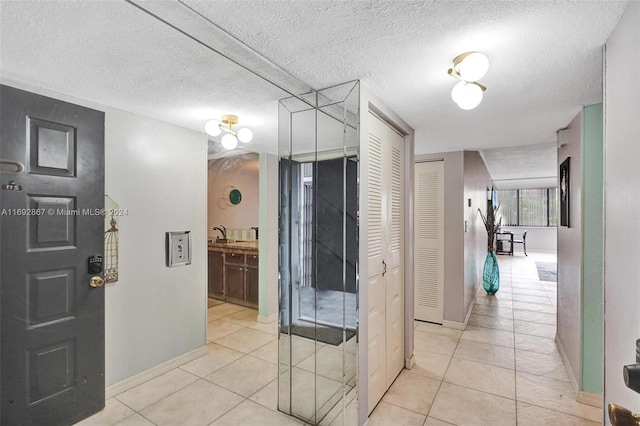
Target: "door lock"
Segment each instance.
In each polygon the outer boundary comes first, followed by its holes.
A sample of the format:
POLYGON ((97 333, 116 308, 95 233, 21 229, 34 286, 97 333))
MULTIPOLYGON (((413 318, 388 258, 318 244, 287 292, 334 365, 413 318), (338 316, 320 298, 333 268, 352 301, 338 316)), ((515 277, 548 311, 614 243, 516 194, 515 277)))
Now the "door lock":
POLYGON ((90 283, 89 281, 90 286, 95 288, 103 286, 105 282, 103 278, 99 276, 94 276, 90 278, 90 283))

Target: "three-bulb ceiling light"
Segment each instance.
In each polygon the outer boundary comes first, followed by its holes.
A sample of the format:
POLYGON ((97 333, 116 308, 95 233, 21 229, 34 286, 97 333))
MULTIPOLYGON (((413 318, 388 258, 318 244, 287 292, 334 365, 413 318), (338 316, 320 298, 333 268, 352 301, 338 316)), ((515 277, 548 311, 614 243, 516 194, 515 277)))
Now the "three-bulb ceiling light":
POLYGON ((238 141, 245 143, 250 142, 253 138, 253 132, 248 128, 240 128, 237 132, 232 130, 232 125, 238 124, 238 117, 234 115, 222 115, 221 122, 217 120, 210 120, 205 123, 205 130, 208 135, 213 136, 218 136, 224 131, 227 133, 222 137, 221 142, 222 146, 227 150, 231 150, 237 147, 238 141))
POLYGON ((447 72, 460 80, 453 88, 451 94, 452 98, 458 105, 461 109, 468 110, 472 109, 478 106, 482 100, 486 87, 479 83, 478 80, 485 76, 488 70, 489 64, 487 56, 480 52, 466 52, 454 58, 453 67, 447 72))

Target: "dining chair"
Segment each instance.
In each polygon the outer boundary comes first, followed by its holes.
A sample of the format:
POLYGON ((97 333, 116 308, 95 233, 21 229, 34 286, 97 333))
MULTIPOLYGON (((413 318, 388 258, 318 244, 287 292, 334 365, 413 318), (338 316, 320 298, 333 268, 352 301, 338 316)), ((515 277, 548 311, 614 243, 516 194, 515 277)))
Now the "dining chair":
POLYGON ((527 255, 526 246, 526 237, 527 231, 526 229, 523 233, 522 238, 521 240, 514 239, 513 242, 514 246, 516 244, 523 244, 524 252, 525 256, 529 256, 527 255))

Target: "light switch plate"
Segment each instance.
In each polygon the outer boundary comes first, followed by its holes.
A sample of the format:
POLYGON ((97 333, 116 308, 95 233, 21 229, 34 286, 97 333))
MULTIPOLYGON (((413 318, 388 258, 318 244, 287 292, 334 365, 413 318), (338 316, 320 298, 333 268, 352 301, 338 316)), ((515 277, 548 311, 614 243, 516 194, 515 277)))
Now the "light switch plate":
POLYGON ((166 266, 169 267, 191 265, 191 238, 190 231, 175 231, 171 232, 166 232, 166 266))

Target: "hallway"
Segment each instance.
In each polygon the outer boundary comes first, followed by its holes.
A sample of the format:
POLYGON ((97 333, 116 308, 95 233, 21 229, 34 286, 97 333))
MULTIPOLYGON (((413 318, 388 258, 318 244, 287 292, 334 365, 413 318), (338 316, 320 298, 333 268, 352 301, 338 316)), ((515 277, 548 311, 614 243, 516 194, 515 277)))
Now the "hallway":
POLYGON ((535 261, 556 262, 555 254, 529 252, 529 257, 517 252, 515 256, 498 256, 501 276, 500 289, 495 297, 490 297, 480 288, 467 328, 464 332, 416 321, 415 344, 416 366, 411 370, 404 370, 376 408, 369 421, 369 426, 400 424, 421 426, 470 425, 505 425, 541 426, 545 425, 582 426, 601 424, 601 409, 577 403, 565 368, 554 340, 556 327, 556 282, 539 281, 535 261))
MULTIPOLYGON (((369 426, 407 425, 432 426, 451 425, 601 425, 601 410, 575 401, 569 379, 554 341, 556 317, 555 313, 556 283, 538 281, 535 261, 555 262, 555 254, 529 253, 528 258, 522 255, 500 256, 501 287, 496 297, 488 297, 481 289, 465 332, 421 322, 415 322, 415 346, 416 366, 411 370, 404 370, 375 409, 369 421, 369 426)), ((277 412, 277 326, 256 323, 254 310, 228 304, 208 308, 209 354, 108 400, 104 411, 84 421, 80 425, 170 425, 294 425, 303 423, 277 412)))

